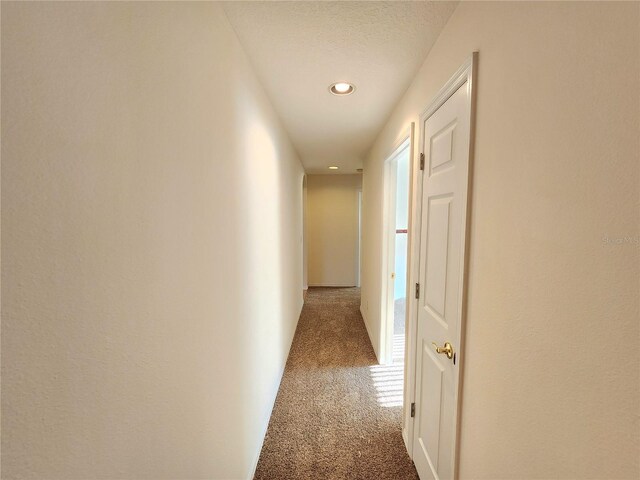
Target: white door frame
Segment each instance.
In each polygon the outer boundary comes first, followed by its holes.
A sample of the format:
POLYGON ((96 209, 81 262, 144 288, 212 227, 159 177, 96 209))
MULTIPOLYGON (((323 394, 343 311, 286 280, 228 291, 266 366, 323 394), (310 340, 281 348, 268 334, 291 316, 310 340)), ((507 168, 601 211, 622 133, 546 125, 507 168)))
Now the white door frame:
POLYGON ((400 154, 408 148, 410 159, 412 155, 414 123, 404 131, 385 160, 384 165, 383 216, 381 278, 380 332, 379 359, 381 364, 392 364, 394 314, 393 301, 393 291, 394 279, 390 278, 394 270, 395 258, 396 193, 397 189, 397 162, 395 161, 400 154))
POLYGON ((357 261, 356 274, 356 287, 361 288, 361 264, 362 259, 361 248, 362 226, 362 190, 360 189, 357 193, 357 202, 358 222, 357 247, 357 253, 356 257, 357 261))
POLYGON ((308 288, 308 272, 307 245, 308 241, 307 230, 307 176, 305 172, 302 178, 302 246, 303 262, 302 260, 303 268, 303 299, 304 297, 304 293, 308 288))
MULTIPOLYGON (((459 454, 460 411, 464 362, 464 346, 466 317, 469 246, 473 162, 475 135, 475 115, 477 88, 475 80, 477 74, 478 52, 473 52, 451 78, 440 90, 420 116, 420 132, 419 147, 412 166, 412 194, 410 203, 414 208, 410 208, 410 221, 408 289, 419 282, 420 252, 423 177, 420 168, 420 158, 424 153, 424 122, 430 117, 467 81, 471 94, 469 98, 470 103, 469 176, 466 216, 465 237, 463 244, 463 263, 461 273, 461 321, 460 325, 461 335, 457 356, 458 366, 458 388, 456 395, 454 416, 456 425, 454 442, 455 448, 454 478, 458 478, 459 454)), ((414 295, 408 295, 407 300, 407 314, 409 319, 406 340, 407 354, 405 358, 405 405, 410 405, 415 402, 416 367, 418 302, 414 295)), ((403 437, 410 456, 413 458, 413 446, 414 420, 409 413, 403 416, 403 437)))

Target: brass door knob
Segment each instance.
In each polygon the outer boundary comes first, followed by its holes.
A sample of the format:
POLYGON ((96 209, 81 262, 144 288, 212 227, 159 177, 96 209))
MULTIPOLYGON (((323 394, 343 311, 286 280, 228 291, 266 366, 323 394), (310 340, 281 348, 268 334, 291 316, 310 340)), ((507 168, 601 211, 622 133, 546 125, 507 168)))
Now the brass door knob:
POLYGON ((443 347, 439 347, 435 342, 432 342, 433 347, 434 345, 435 351, 439 354, 446 354, 447 358, 452 359, 454 354, 454 351, 452 346, 449 342, 445 342, 444 346, 443 347))

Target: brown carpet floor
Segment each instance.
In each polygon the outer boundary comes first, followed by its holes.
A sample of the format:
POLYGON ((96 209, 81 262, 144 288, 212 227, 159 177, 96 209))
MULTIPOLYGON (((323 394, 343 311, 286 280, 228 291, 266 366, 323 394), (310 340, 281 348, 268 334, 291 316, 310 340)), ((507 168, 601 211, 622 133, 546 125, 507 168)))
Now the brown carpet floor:
POLYGON ((383 407, 378 402, 370 366, 378 365, 359 310, 360 293, 358 288, 309 288, 295 335, 261 453, 254 479, 258 480, 291 479, 389 479, 397 480, 418 478, 414 467, 406 452, 401 435, 401 407, 383 407))

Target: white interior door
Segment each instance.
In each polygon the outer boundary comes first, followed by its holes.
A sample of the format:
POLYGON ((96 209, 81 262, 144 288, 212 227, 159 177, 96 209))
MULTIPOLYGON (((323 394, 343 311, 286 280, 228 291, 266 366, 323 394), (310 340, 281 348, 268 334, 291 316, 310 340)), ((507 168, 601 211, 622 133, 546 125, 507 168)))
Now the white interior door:
POLYGON ((423 181, 422 185, 419 268, 419 284, 415 370, 415 416, 413 446, 413 458, 421 479, 451 479, 455 477, 458 393, 464 289, 465 249, 470 146, 471 84, 468 76, 466 81, 455 83, 444 102, 421 120, 422 136, 421 150, 424 155, 423 181))

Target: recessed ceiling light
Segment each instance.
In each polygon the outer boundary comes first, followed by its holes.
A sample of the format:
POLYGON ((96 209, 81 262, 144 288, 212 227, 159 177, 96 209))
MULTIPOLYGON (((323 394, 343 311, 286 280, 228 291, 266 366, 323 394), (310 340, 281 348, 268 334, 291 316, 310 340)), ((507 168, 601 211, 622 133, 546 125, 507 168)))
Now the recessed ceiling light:
POLYGON ((330 92, 335 95, 349 95, 355 91, 355 86, 352 84, 344 82, 338 82, 333 84, 329 88, 330 92))
POLYGON ((332 170, 336 170, 340 167, 336 166, 329 166, 328 168, 332 170))

